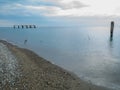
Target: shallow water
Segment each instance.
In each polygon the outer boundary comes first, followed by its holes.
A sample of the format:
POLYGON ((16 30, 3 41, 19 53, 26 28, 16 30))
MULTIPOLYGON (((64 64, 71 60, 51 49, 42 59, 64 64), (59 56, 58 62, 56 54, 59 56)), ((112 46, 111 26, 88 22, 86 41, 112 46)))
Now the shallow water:
POLYGON ((120 88, 120 51, 119 47, 120 43, 120 32, 119 28, 115 28, 114 33, 113 41, 110 41, 109 35, 110 31, 109 32, 109 27, 92 27, 72 28, 66 28, 40 27, 42 28, 32 29, 22 29, 4 28, 0 28, 0 38, 1 38, 25 48, 28 48, 34 51, 41 56, 50 61, 66 69, 75 73, 80 77, 85 80, 90 81, 95 84, 112 88, 119 90, 120 88), (27 39, 27 43, 25 45, 24 42, 25 39, 27 39))

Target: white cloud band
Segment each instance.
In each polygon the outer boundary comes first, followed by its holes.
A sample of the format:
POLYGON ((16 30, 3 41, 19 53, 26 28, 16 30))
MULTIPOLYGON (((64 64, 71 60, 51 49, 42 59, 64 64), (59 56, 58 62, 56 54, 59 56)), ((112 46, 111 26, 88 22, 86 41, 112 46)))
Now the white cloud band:
POLYGON ((3 13, 6 14, 17 14, 22 13, 22 15, 35 15, 40 16, 38 15, 53 16, 68 16, 72 17, 85 16, 114 16, 112 15, 120 16, 120 12, 119 8, 120 8, 119 0, 98 0, 100 1, 96 0, 39 0, 41 1, 35 0, 25 0, 29 2, 28 4, 16 3, 8 5, 0 6, 1 10, 0 13, 3 14, 3 13), (41 3, 42 2, 46 3, 46 5, 41 3), (34 4, 31 3, 34 2, 34 4), (39 4, 39 5, 37 4, 38 2, 39 4), (52 4, 50 5, 47 4, 52 4), (35 3, 36 1, 36 5, 35 3))

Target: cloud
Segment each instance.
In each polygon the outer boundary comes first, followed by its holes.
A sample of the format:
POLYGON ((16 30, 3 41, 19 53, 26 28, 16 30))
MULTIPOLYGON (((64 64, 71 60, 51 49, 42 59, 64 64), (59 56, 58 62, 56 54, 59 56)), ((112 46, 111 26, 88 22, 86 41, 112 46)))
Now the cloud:
POLYGON ((44 1, 55 3, 53 4, 63 9, 71 9, 76 8, 76 9, 80 8, 87 7, 87 5, 82 3, 81 1, 77 0, 68 0, 70 1, 66 0, 58 0, 60 1, 56 0, 46 0, 44 1))
POLYGON ((65 17, 65 16, 69 17, 73 17, 90 16, 111 16, 115 15, 120 16, 119 6, 118 0, 105 0, 107 1, 102 0, 96 1, 98 0, 24 0, 24 2, 20 0, 19 0, 15 2, 15 0, 10 0, 12 1, 6 0, 8 1, 2 1, 2 3, 5 3, 0 5, 1 11, 0 9, 0 14, 9 15, 13 15, 30 16, 39 16, 41 15, 46 16, 50 16, 61 17, 61 16, 65 17))
MULTIPOLYGON (((47 16, 69 16, 73 17, 86 16, 120 16, 119 10, 116 11, 116 7, 117 9, 120 5, 119 3, 120 1, 118 0, 40 0, 43 1, 46 3, 49 3, 54 6, 55 9, 56 7, 60 9, 59 10, 52 14, 52 10, 50 15, 48 12, 47 16)), ((47 10, 48 11, 50 12, 51 11, 47 10)), ((45 14, 46 16, 46 13, 45 14)))
POLYGON ((77 8, 75 9, 86 7, 88 6, 84 4, 79 1, 70 1, 72 2, 63 3, 65 2, 60 2, 58 5, 63 9, 70 9, 77 8))
POLYGON ((46 15, 44 16, 50 15, 54 15, 52 14, 56 15, 59 11, 62 11, 61 8, 55 6, 51 6, 39 5, 25 5, 18 3, 14 3, 12 4, 8 4, 1 6, 0 14, 7 15, 18 15, 19 16, 20 15, 25 16, 29 16, 33 15, 35 16, 46 15))
POLYGON ((0 0, 0 20, 1 18, 0 23, 1 26, 5 26, 9 25, 9 26, 14 24, 14 22, 19 24, 20 23, 37 23, 40 25, 64 25, 62 26, 67 25, 85 25, 89 26, 93 25, 94 26, 98 21, 101 22, 96 24, 100 24, 103 22, 109 22, 115 19, 112 19, 109 17, 114 16, 112 17, 118 16, 116 20, 118 19, 119 21, 120 11, 120 5, 119 0, 23 0, 25 1, 21 0, 0 0), (100 17, 106 17, 104 18, 99 18, 100 17), (106 20, 107 17, 110 19, 106 20), (101 20, 105 20, 106 21, 99 21, 101 20), (94 18, 97 17, 99 17, 98 18, 94 18))
MULTIPOLYGON (((2 15, 19 15, 20 13, 25 11, 23 5, 17 3, 14 3, 10 4, 5 4, 1 6, 0 7, 1 8, 0 13, 2 15)), ((22 13, 23 15, 25 14, 23 13, 22 13)))

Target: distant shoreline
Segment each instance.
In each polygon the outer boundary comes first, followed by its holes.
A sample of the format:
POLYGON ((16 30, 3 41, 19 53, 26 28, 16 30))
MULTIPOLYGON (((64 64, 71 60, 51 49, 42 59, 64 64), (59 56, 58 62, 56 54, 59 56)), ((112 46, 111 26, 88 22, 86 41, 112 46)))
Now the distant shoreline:
POLYGON ((14 84, 16 85, 10 86, 10 84, 9 83, 2 88, 3 89, 10 90, 10 88, 14 89, 13 90, 17 88, 19 90, 23 89, 30 90, 111 90, 109 89, 93 85, 89 83, 87 83, 79 79, 76 75, 72 74, 69 72, 61 68, 56 65, 54 65, 50 62, 44 59, 36 54, 32 51, 28 50, 29 49, 20 48, 17 46, 7 42, 8 41, 0 40, 0 43, 3 43, 11 52, 17 59, 19 63, 19 68, 21 72, 21 77, 18 78, 16 83, 14 84))

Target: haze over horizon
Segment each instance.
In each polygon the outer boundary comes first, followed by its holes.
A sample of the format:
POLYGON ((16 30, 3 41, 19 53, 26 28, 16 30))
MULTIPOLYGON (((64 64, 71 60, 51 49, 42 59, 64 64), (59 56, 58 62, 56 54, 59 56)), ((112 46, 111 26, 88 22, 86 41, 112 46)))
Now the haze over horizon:
POLYGON ((0 0, 0 9, 1 7, 0 14, 0 26, 10 26, 14 24, 35 24, 41 26, 76 26, 80 24, 81 23, 83 24, 87 22, 89 26, 90 25, 96 25, 96 21, 101 23, 102 25, 102 22, 106 22, 105 23, 110 21, 113 20, 117 21, 117 23, 119 23, 120 11, 120 5, 119 0, 38 0, 17 0, 19 1, 11 0, 12 1, 6 0, 7 1, 0 0))

